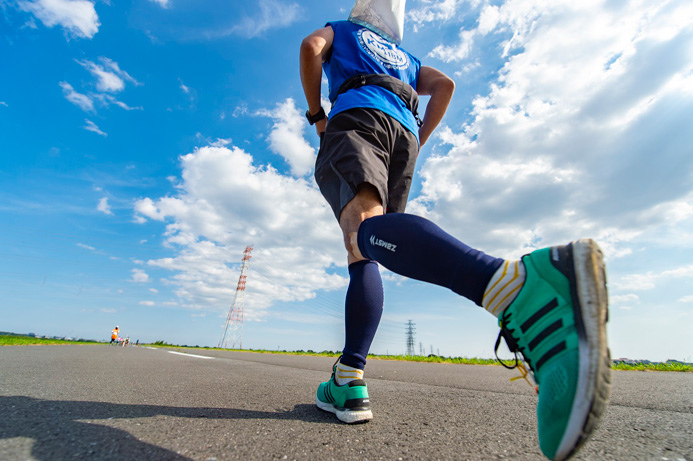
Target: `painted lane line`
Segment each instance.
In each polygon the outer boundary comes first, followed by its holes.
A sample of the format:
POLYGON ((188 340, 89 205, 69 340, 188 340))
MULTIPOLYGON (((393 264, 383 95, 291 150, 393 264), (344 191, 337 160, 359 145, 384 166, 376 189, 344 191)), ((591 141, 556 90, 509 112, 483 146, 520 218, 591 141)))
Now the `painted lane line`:
POLYGON ((214 357, 204 356, 191 354, 183 353, 172 351, 168 351, 168 352, 173 354, 180 355, 188 357, 191 357, 205 359, 214 359, 214 357))

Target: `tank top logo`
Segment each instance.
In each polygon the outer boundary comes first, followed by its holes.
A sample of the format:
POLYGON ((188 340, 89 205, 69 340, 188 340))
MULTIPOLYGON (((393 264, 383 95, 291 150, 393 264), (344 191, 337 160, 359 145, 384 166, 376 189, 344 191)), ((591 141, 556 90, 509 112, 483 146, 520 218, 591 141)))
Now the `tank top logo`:
POLYGON ((399 49, 392 43, 386 40, 379 35, 366 28, 358 30, 358 37, 361 47, 373 58, 381 62, 384 67, 392 69, 402 69, 409 66, 409 57, 406 53, 399 49))

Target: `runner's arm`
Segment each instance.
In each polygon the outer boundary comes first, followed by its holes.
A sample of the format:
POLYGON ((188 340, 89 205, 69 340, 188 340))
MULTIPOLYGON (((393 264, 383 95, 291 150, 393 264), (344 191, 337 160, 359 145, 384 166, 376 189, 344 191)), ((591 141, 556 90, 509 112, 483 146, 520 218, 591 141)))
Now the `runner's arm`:
MULTIPOLYGON (((315 114, 321 109, 321 93, 322 71, 322 64, 328 54, 333 42, 334 32, 330 25, 313 32, 302 41, 300 52, 300 76, 305 96, 307 101, 310 114, 315 114)), ((318 135, 325 131, 327 120, 323 119, 315 124, 318 135)))
POLYGON ((420 96, 430 96, 423 119, 423 124, 419 130, 420 145, 423 146, 429 138, 442 119, 451 100, 455 87, 454 81, 442 72, 434 68, 426 66, 422 66, 419 73, 419 77, 417 83, 417 91, 420 96))

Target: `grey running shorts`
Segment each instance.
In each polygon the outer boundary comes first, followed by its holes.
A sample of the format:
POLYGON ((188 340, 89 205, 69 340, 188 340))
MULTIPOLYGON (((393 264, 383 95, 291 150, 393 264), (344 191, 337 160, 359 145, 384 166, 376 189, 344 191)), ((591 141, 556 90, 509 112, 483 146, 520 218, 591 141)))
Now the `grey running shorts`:
POLYGON ((359 187, 364 183, 373 185, 378 191, 384 207, 387 213, 404 212, 412 180, 419 148, 416 136, 393 118, 376 109, 358 108, 342 112, 329 119, 325 132, 321 140, 315 168, 315 179, 323 195, 332 208, 334 214, 338 221, 342 210, 355 195, 359 187))

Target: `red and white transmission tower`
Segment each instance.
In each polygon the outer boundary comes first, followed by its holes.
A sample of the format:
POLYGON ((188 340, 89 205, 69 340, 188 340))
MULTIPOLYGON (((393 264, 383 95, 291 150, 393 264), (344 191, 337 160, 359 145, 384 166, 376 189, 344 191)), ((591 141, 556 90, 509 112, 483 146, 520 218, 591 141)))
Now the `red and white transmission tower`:
POLYGON ((242 348, 242 338, 244 310, 244 298, 247 275, 247 271, 251 257, 253 246, 247 246, 244 251, 241 268, 241 272, 233 302, 230 306, 226 321, 224 333, 219 343, 218 347, 228 348, 228 343, 231 342, 231 349, 242 348))

